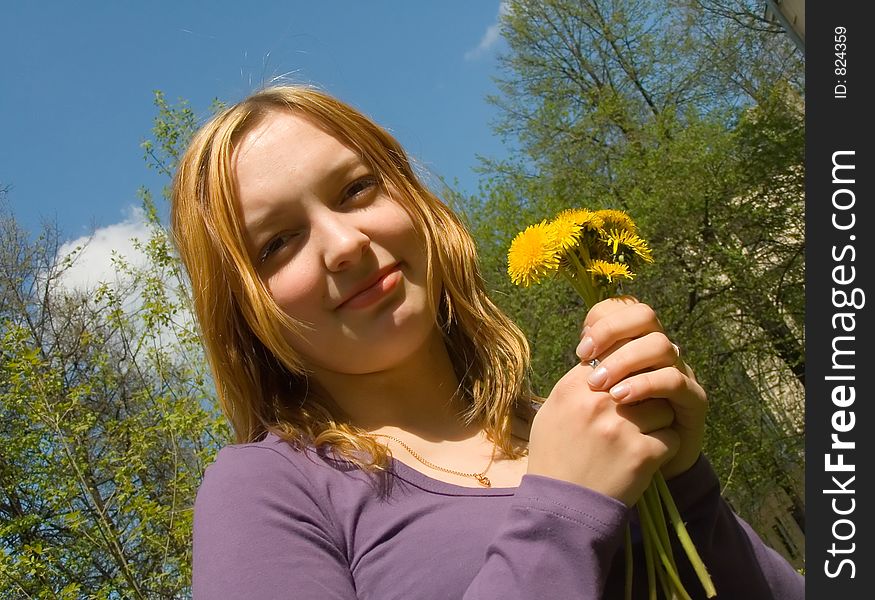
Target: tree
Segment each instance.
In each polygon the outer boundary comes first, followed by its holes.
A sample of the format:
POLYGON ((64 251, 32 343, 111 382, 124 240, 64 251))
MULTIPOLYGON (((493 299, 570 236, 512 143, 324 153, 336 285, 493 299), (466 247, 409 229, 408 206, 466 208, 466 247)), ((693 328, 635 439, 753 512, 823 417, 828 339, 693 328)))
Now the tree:
MULTIPOLYGON (((59 234, 49 228, 33 241, 6 211, 0 217, 0 598, 182 598, 190 595, 192 506, 200 478, 217 450, 231 439, 229 430, 217 411, 204 357, 191 319, 181 270, 148 194, 144 193, 144 203, 151 225, 151 237, 140 244, 149 261, 141 268, 115 257, 120 281, 87 290, 69 288, 64 276, 78 255, 59 256, 59 234)), ((163 135, 160 156, 166 156, 178 141, 163 135)), ((172 132, 185 135, 177 123, 172 132)))
POLYGON ((483 172, 491 176, 478 197, 452 199, 464 208, 479 243, 486 275, 500 303, 518 320, 533 342, 536 382, 543 393, 572 362, 581 313, 572 295, 549 285, 537 290, 510 290, 504 254, 513 235, 524 226, 570 206, 629 210, 653 247, 657 262, 627 289, 655 306, 671 336, 681 344, 713 401, 706 448, 735 507, 792 560, 801 561, 801 551, 775 541, 773 514, 760 515, 762 499, 777 490, 802 528, 802 399, 804 380, 804 294, 803 179, 804 125, 801 58, 791 42, 758 19, 755 3, 744 0, 722 4, 680 1, 510 0, 501 28, 509 49, 501 59, 500 95, 491 99, 500 110, 496 130, 515 150, 505 162, 484 160, 483 172))

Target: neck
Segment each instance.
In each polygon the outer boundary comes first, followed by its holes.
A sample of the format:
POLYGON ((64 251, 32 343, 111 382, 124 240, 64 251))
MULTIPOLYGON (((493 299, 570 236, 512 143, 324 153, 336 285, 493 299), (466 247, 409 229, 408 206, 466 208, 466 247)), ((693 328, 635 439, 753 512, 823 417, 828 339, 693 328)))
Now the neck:
POLYGON ((466 439, 480 428, 465 426, 460 415, 464 408, 464 402, 458 395, 459 380, 456 376, 447 350, 439 331, 435 330, 423 346, 399 364, 380 372, 352 375, 315 371, 314 376, 323 392, 347 415, 352 423, 367 430, 387 433, 402 430, 426 439, 466 439))

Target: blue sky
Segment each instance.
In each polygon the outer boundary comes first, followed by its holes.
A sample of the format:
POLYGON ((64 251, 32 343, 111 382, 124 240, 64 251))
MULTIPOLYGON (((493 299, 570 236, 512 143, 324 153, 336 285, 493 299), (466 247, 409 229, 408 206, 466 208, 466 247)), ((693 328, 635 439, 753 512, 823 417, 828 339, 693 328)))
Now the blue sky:
POLYGON ((0 48, 4 65, 0 89, 0 185, 11 185, 7 204, 22 226, 35 233, 42 219, 56 220, 66 239, 73 240, 97 229, 107 245, 136 229, 137 188, 147 186, 157 195, 167 179, 147 169, 139 143, 149 135, 154 115, 153 90, 162 89, 171 101, 185 97, 199 116, 204 116, 213 97, 233 102, 276 76, 318 85, 359 108, 389 129, 425 168, 472 193, 477 190, 476 155, 499 157, 506 151, 489 126, 496 113, 484 97, 496 91, 493 78, 499 74, 496 56, 504 47, 496 28, 500 0, 421 2, 288 0, 283 2, 95 1, 76 3, 45 0, 40 2, 6 2, 0 10, 0 48))

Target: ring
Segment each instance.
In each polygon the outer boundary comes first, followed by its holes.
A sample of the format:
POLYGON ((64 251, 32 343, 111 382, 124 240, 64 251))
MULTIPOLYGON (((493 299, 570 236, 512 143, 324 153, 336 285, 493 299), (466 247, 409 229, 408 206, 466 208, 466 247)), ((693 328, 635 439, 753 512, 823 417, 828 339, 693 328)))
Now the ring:
POLYGON ((589 361, 589 365, 593 368, 597 368, 600 363, 600 361, 598 358, 594 358, 589 361))

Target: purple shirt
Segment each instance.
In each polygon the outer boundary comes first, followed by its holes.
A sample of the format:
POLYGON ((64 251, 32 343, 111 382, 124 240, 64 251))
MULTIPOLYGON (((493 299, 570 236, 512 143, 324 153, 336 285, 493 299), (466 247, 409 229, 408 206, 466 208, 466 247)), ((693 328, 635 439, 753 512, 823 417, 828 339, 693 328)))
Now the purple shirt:
MULTIPOLYGON (((435 480, 397 460, 392 460, 388 488, 382 490, 372 475, 310 449, 298 452, 271 433, 261 442, 224 447, 206 473, 195 502, 194 529, 193 596, 195 600, 277 599, 374 600, 505 600, 623 598, 623 533, 633 511, 615 499, 577 485, 537 475, 525 475, 517 488, 469 488, 435 480)), ((707 461, 702 457, 689 471, 669 482, 675 500, 718 591, 718 599, 803 599, 803 578, 731 511, 720 496, 718 480, 707 461)), ((705 596, 680 547, 673 549, 687 590, 696 598, 705 596)), ((643 580, 643 552, 636 546, 636 579, 643 580)), ((635 597, 645 597, 641 587, 635 597)))

